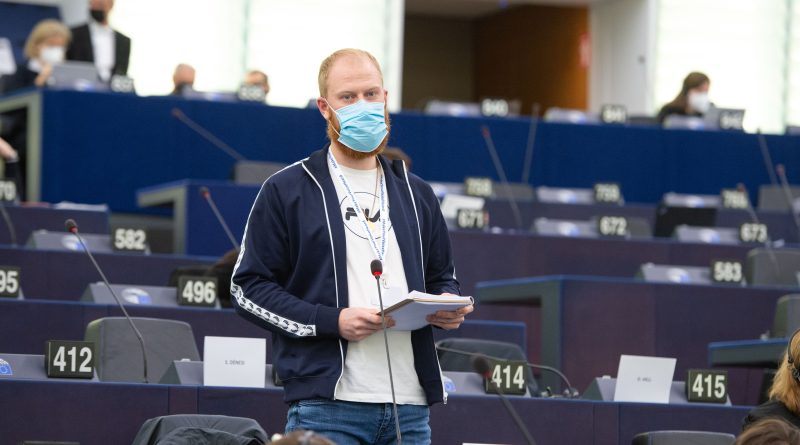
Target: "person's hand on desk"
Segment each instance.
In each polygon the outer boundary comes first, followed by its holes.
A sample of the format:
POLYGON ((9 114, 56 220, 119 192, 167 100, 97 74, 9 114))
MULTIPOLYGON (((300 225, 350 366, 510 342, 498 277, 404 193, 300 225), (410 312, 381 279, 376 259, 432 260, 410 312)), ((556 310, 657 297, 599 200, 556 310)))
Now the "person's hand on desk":
MULTIPOLYGON (((457 329, 464 321, 467 314, 471 313, 474 309, 474 305, 469 305, 453 311, 438 311, 435 313, 427 316, 426 319, 432 325, 448 330, 457 329)), ((451 295, 456 296, 453 294, 445 293, 441 295, 451 295)))
POLYGON ((18 154, 13 148, 13 147, 0 137, 0 158, 7 161, 16 161, 18 158, 18 154))
POLYGON ((52 65, 48 63, 44 63, 40 72, 35 79, 34 83, 37 87, 41 87, 45 86, 47 81, 50 77, 53 69, 52 65))
MULTIPOLYGON (((375 309, 363 308, 346 308, 341 311, 339 317, 339 332, 342 337, 349 341, 359 341, 382 329, 382 318, 375 309)), ((386 327, 391 329, 395 324, 395 322, 389 315, 386 318, 386 327)))

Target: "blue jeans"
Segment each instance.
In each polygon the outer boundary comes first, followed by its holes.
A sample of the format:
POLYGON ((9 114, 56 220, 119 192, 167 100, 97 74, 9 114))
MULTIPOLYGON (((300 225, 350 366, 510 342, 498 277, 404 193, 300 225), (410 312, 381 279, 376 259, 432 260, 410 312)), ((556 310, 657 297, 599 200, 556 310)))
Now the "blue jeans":
MULTIPOLYGON (((365 403, 319 399, 311 399, 293 403, 288 411, 286 433, 296 430, 311 430, 328 438, 338 445, 391 444, 397 443, 392 403, 365 403)), ((431 443, 431 432, 429 424, 429 407, 422 405, 397 405, 403 444, 414 445, 420 444, 426 445, 431 443)))

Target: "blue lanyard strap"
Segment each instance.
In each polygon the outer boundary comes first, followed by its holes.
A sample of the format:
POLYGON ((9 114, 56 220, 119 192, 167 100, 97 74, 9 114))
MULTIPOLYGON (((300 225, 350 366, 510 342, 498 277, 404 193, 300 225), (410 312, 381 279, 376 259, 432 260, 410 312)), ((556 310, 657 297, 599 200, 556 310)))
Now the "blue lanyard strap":
POLYGON ((345 190, 352 206, 356 213, 357 217, 368 237, 369 241, 374 253, 379 260, 383 261, 385 257, 386 243, 387 220, 388 212, 386 208, 386 200, 384 184, 384 177, 381 173, 380 164, 378 164, 378 174, 380 178, 379 186, 380 208, 379 212, 381 229, 380 249, 376 240, 370 228, 365 215, 358 203, 351 187, 334 157, 329 151, 328 156, 334 175, 338 178, 345 190))

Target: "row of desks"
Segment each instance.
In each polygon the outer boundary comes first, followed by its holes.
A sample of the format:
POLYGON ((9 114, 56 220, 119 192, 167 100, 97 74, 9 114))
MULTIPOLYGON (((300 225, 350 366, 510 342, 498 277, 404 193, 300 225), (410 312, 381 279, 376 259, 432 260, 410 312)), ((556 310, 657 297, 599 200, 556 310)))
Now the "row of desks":
MULTIPOLYGON (((254 418, 270 434, 283 431, 288 407, 282 402, 282 391, 275 389, 251 389, 166 385, 117 384, 110 383, 38 381, 3 379, 0 383, 0 399, 5 400, 5 413, 0 418, 0 428, 4 443, 16 443, 26 440, 79 441, 82 445, 129 443, 146 419, 167 414, 216 414, 254 418)), ((635 434, 646 431, 672 429, 716 431, 737 434, 748 408, 702 405, 661 405, 586 401, 582 400, 514 398, 511 402, 539 444, 580 444, 603 445, 629 444, 635 434)), ((466 396, 451 394, 446 405, 435 405, 431 411, 432 443, 444 445, 459 445, 465 443, 523 443, 524 439, 496 396, 466 396)))
MULTIPOLYGON (((616 375, 620 354, 626 354, 677 358, 675 380, 685 380, 687 369, 709 367, 708 344, 714 342, 752 339, 769 329, 772 324, 777 299, 788 292, 784 289, 693 285, 655 284, 627 279, 567 276, 563 277, 544 277, 479 283, 476 292, 476 310, 470 318, 525 321, 528 325, 528 355, 531 360, 560 368, 577 388, 585 388, 593 378, 604 375, 616 375)), ((731 369, 729 376, 729 390, 734 404, 757 404, 760 396, 761 370, 731 369)), ((543 385, 559 388, 560 384, 556 376, 541 374, 543 385)))
MULTIPOLYGON (((317 109, 295 109, 248 103, 218 103, 172 97, 143 97, 109 93, 35 90, 0 99, 0 111, 28 106, 32 129, 29 138, 29 190, 35 198, 53 202, 63 200, 109 204, 114 211, 137 211, 134 196, 135 189, 184 178, 228 179, 234 160, 173 117, 173 109, 178 109, 249 159, 288 163, 304 158, 325 144, 325 123, 317 109)), ((526 118, 463 118, 423 115, 412 112, 392 113, 392 133, 389 144, 403 149, 414 159, 414 171, 427 180, 459 182, 466 176, 486 176, 498 179, 482 136, 482 127, 489 127, 506 174, 513 181, 519 181, 525 168, 531 167, 531 184, 558 187, 590 187, 597 181, 619 182, 629 202, 655 202, 666 192, 689 193, 718 193, 720 189, 742 182, 750 191, 769 181, 756 135, 737 132, 666 130, 660 128, 617 125, 580 125, 540 122, 536 133, 532 166, 523 165, 531 121, 526 118)), ((790 182, 800 173, 800 137, 768 135, 765 139, 774 162, 786 165, 790 182)))
MULTIPOLYGON (((230 182, 198 180, 181 180, 140 189, 137 193, 137 203, 143 207, 162 207, 171 209, 173 214, 174 252, 201 255, 221 255, 231 247, 228 239, 217 221, 209 205, 199 192, 203 187, 207 188, 235 237, 241 239, 250 210, 260 187, 256 186, 236 185, 230 182)), ((611 215, 641 218, 645 219, 653 226, 656 214, 656 207, 651 205, 632 205, 620 206, 598 205, 576 205, 531 202, 519 204, 524 231, 504 231, 508 233, 526 234, 534 218, 543 217, 554 219, 588 220, 593 217, 611 215)), ((782 239, 788 243, 798 242, 798 231, 791 216, 785 212, 759 212, 759 219, 768 225, 772 239, 782 239)), ((486 202, 492 224, 502 229, 514 228, 516 224, 507 201, 491 201, 486 202)), ((736 227, 751 220, 749 214, 742 210, 722 210, 718 211, 717 222, 719 227, 736 227)))
MULTIPOLYGON (((7 335, 0 335, 0 353, 43 354, 46 340, 83 340, 87 323, 99 318, 123 316, 120 309, 114 305, 74 302, 0 299, 0 324, 7 335)), ((232 309, 191 308, 187 307, 163 307, 127 305, 126 309, 132 317, 145 317, 183 321, 191 325, 199 350, 203 351, 204 337, 209 336, 272 338, 269 332, 242 318, 232 309)), ((522 322, 470 319, 460 329, 451 331, 435 330, 435 339, 461 337, 510 342, 519 345, 523 350, 527 349, 528 338, 526 324, 522 322)), ((267 361, 271 362, 271 341, 267 341, 267 361)))

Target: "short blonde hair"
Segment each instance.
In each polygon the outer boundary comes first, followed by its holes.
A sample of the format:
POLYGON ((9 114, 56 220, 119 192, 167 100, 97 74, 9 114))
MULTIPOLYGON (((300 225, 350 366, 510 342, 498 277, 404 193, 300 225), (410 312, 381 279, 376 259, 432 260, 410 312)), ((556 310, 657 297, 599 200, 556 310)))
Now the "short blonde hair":
POLYGON ((376 58, 370 53, 364 50, 351 48, 344 48, 336 51, 323 60, 320 66, 318 77, 319 91, 321 97, 326 97, 328 92, 328 87, 327 82, 330 69, 336 60, 345 56, 358 56, 368 58, 376 68, 381 78, 381 82, 383 82, 383 77, 380 65, 376 58))
POLYGON ((795 379, 792 374, 792 367, 796 366, 800 369, 800 335, 796 332, 790 339, 791 344, 787 344, 787 350, 779 367, 773 379, 773 383, 769 391, 769 398, 781 401, 790 411, 796 415, 800 415, 800 382, 795 379), (790 353, 794 363, 790 364, 788 360, 790 353))
POLYGON ((72 36, 69 28, 59 21, 54 19, 46 19, 36 24, 30 34, 26 42, 24 49, 24 53, 27 58, 36 58, 36 54, 37 46, 47 39, 54 37, 64 37, 69 45, 72 36))

